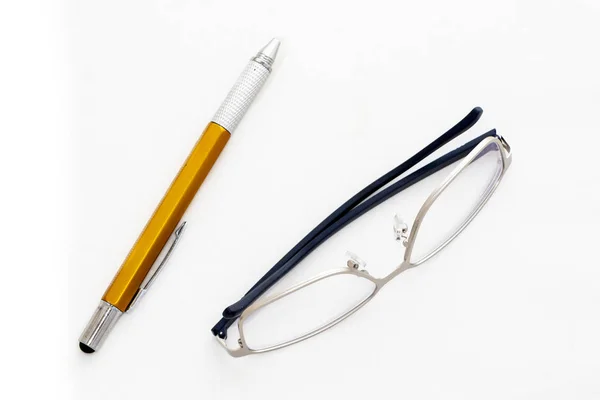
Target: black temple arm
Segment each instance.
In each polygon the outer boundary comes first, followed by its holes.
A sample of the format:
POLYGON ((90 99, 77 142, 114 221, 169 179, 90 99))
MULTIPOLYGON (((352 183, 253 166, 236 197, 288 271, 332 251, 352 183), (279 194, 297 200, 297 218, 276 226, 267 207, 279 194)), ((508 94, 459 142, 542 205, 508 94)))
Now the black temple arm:
POLYGON ((279 269, 285 264, 300 250, 320 233, 374 193, 407 171, 432 154, 440 148, 472 127, 481 117, 483 110, 479 107, 475 107, 473 110, 454 126, 423 149, 409 159, 370 184, 355 195, 332 213, 308 234, 281 259, 252 287, 248 293, 259 285, 273 273, 279 269))

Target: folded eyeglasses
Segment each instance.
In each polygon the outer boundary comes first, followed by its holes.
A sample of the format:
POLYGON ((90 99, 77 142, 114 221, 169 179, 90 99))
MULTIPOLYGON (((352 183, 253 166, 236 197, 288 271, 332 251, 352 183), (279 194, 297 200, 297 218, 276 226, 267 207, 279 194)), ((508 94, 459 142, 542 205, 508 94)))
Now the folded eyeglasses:
POLYGON ((263 276, 241 299, 224 310, 222 319, 212 328, 212 332, 230 355, 237 357, 274 350, 297 343, 325 331, 348 317, 366 304, 390 281, 404 271, 422 264, 438 253, 462 232, 489 200, 511 163, 511 148, 493 129, 399 179, 404 174, 434 152, 471 128, 483 114, 482 108, 475 108, 457 124, 419 152, 363 189, 337 209, 308 234, 263 276), (420 181, 454 164, 454 168, 435 188, 420 206, 411 227, 398 215, 393 215, 391 236, 403 253, 396 251, 397 256, 393 270, 382 278, 373 277, 365 268, 366 263, 353 253, 347 253, 346 261, 337 268, 324 271, 309 279, 273 293, 272 287, 329 238, 364 214, 420 181), (232 348, 226 340, 228 330, 237 321, 239 338, 232 348))

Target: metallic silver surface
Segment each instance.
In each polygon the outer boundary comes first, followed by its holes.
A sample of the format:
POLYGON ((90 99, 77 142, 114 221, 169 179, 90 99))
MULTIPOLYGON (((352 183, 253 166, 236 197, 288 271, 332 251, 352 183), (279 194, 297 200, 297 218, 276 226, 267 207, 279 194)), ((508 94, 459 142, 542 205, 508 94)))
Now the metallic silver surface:
POLYGON ((280 45, 280 41, 274 38, 262 49, 258 52, 256 56, 251 59, 251 61, 254 61, 262 65, 266 68, 271 72, 273 64, 277 54, 280 45))
POLYGON ((233 133, 236 128, 269 76, 274 61, 279 47, 279 41, 274 39, 252 58, 223 102, 213 117, 212 121, 233 133))
POLYGON ((100 303, 79 339, 80 343, 84 344, 95 351, 101 346, 104 340, 111 330, 122 314, 120 310, 106 302, 102 301, 100 303))
POLYGON ((173 232, 173 240, 165 255, 161 261, 153 266, 148 273, 137 292, 127 310, 127 312, 131 311, 133 308, 139 301, 154 282, 156 278, 166 264, 176 246, 179 241, 184 230, 186 226, 186 220, 173 232))
MULTIPOLYGON (((488 201, 506 172, 512 161, 512 154, 509 146, 503 138, 489 137, 480 142, 452 171, 447 177, 430 195, 421 207, 415 219, 407 241, 403 261, 389 274, 382 278, 372 277, 366 270, 358 268, 360 264, 351 258, 346 267, 325 272, 278 293, 260 298, 242 313, 237 323, 240 338, 238 342, 239 348, 229 348, 224 340, 217 337, 218 341, 232 357, 239 357, 276 350, 300 342, 325 331, 347 318, 365 305, 389 282, 401 273, 411 268, 418 266, 438 253, 463 231, 488 201), (348 274, 367 279, 375 284, 374 290, 368 297, 344 314, 320 327, 292 340, 270 347, 254 349, 248 347, 244 334, 244 321, 255 311, 319 281, 339 274, 348 274), (497 144, 500 151, 502 162, 502 169, 482 195, 477 205, 464 221, 451 236, 424 258, 411 262, 411 256, 420 227, 427 212, 435 201, 467 166, 479 157, 486 148, 493 143, 497 144)), ((395 232, 403 233, 402 220, 395 218, 394 228, 395 232)))

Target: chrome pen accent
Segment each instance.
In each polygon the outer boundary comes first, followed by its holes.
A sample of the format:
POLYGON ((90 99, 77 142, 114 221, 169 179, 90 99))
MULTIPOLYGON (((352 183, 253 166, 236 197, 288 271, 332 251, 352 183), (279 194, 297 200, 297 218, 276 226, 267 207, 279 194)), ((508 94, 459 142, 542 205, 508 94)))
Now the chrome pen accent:
POLYGON ((279 40, 273 39, 250 60, 258 63, 262 65, 270 72, 271 72, 273 64, 277 54, 280 44, 279 40))
POLYGON ((271 73, 273 63, 277 54, 280 44, 279 40, 273 38, 269 43, 258 52, 248 63, 246 67, 213 117, 212 121, 232 133, 236 128, 271 73))
POLYGON ((153 283, 158 275, 166 264, 172 253, 179 241, 183 233, 186 226, 187 221, 184 221, 175 231, 173 235, 173 240, 165 255, 162 260, 158 263, 151 269, 146 277, 140 286, 129 307, 126 312, 130 312, 133 308, 142 298, 153 283))
POLYGON ((79 339, 79 346, 82 351, 86 353, 92 353, 100 347, 116 323, 123 313, 119 309, 104 301, 100 301, 99 305, 79 339))
MULTIPOLYGON (((116 323, 123 313, 116 307, 102 300, 79 339, 80 343, 80 349, 86 353, 92 353, 100 347, 104 341, 105 337, 109 334, 116 323)), ((153 266, 140 286, 129 307, 125 312, 130 312, 151 286, 160 272, 164 267, 172 254, 186 226, 186 220, 174 231, 172 242, 161 261, 153 266)))

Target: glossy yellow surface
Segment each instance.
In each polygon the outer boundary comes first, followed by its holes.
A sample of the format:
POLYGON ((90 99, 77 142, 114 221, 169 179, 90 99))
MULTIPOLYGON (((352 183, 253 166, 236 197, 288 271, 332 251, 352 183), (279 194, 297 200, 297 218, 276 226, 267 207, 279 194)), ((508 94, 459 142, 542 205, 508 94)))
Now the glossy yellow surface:
POLYGON ((139 287, 177 226, 196 193, 231 136, 227 130, 211 121, 184 164, 125 260, 104 295, 103 300, 113 305, 123 312, 127 309, 139 287))

